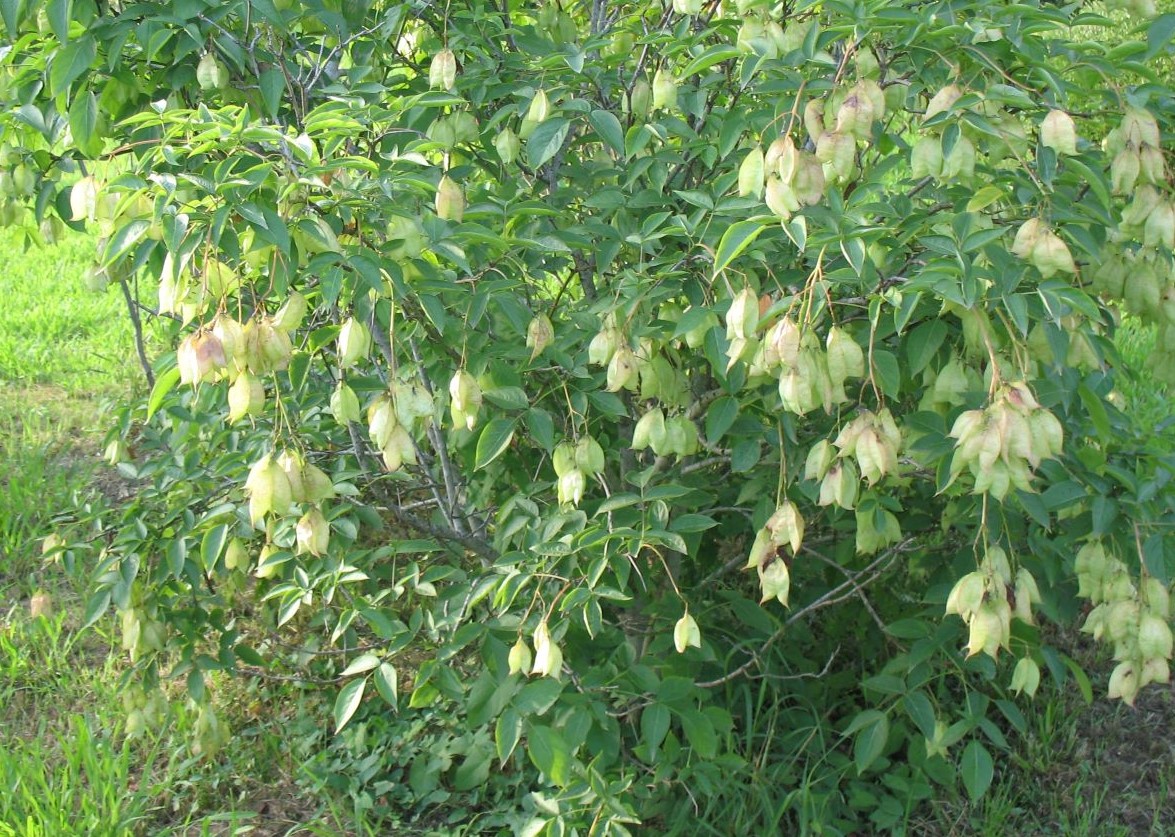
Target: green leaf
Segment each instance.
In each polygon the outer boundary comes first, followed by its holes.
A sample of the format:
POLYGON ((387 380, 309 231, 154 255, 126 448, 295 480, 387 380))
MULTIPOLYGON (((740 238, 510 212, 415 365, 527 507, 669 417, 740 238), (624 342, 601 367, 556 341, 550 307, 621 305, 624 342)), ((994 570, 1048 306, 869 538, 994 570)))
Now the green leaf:
POLYGON ((96 157, 102 152, 102 138, 98 131, 99 111, 97 99, 91 91, 85 91, 74 97, 69 109, 69 120, 71 135, 81 152, 89 157, 96 157))
POLYGON ((678 534, 664 530, 658 529, 652 529, 645 533, 647 541, 651 543, 660 543, 677 552, 683 554, 688 554, 688 547, 683 538, 678 534))
POLYGON ((849 262, 857 276, 862 276, 864 271, 866 256, 866 248, 862 239, 855 237, 841 241, 841 250, 847 261, 849 262))
POLYGON ((900 395, 901 373, 897 358, 891 353, 884 350, 874 350, 872 358, 876 381, 884 394, 892 398, 896 398, 900 395))
POLYGON ((509 410, 526 410, 529 406, 529 401, 525 391, 521 387, 513 386, 502 386, 488 389, 482 392, 484 399, 499 407, 509 410))
POLYGON ((864 710, 854 721, 854 726, 860 722, 854 742, 854 763, 860 776, 883 754, 889 733, 888 716, 877 710, 864 710))
POLYGON ((680 515, 672 519, 670 523, 670 528, 673 532, 690 534, 707 530, 717 525, 717 521, 711 516, 703 514, 689 513, 680 515))
POLYGON ((222 524, 212 528, 204 535, 201 545, 201 559, 203 567, 206 572, 211 572, 220 556, 227 538, 228 525, 222 524))
POLYGON ((233 649, 238 659, 248 665, 261 666, 265 666, 265 658, 252 647, 239 642, 233 649))
POLYGON ((339 733, 351 719, 361 703, 366 684, 366 678, 359 678, 351 681, 341 688, 335 702, 333 712, 333 717, 335 725, 335 734, 339 733))
POLYGON ((1149 60, 1164 51, 1171 51, 1173 40, 1175 36, 1175 13, 1164 13, 1152 21, 1148 30, 1147 39, 1148 47, 1145 58, 1149 60))
POLYGON ((986 748, 977 740, 972 740, 965 749, 962 755, 960 765, 960 775, 967 792, 973 803, 978 801, 986 792, 990 786, 994 776, 994 765, 992 757, 986 748))
POLYGON ((695 58, 681 72, 680 77, 684 79, 701 72, 721 62, 739 57, 741 53, 735 46, 724 44, 711 47, 695 58))
POLYGON ((91 67, 97 55, 96 40, 88 35, 63 47, 54 58, 50 71, 50 88, 53 96, 57 96, 67 93, 73 82, 91 67))
POLYGON ((623 127, 617 117, 609 111, 597 109, 589 112, 588 119, 592 127, 602 140, 623 160, 626 155, 623 127))
POLYGON ((948 334, 948 326, 940 319, 934 319, 919 326, 912 331, 907 339, 906 350, 911 376, 919 374, 931 361, 948 334))
POLYGON ((537 169, 553 158, 558 153, 567 137, 570 127, 570 121, 562 117, 554 117, 545 121, 536 127, 527 142, 526 150, 528 162, 532 169, 537 169))
POLYGON ((312 356, 309 352, 295 351, 291 356, 287 372, 291 388, 295 392, 301 392, 305 388, 311 367, 312 356))
POLYGON ((532 764, 552 782, 561 787, 566 785, 570 779, 571 757, 570 750, 566 741, 560 733, 549 727, 542 725, 532 725, 527 734, 527 752, 532 764))
POLYGON ((731 455, 731 470, 736 473, 744 473, 749 471, 757 464, 761 457, 761 448, 760 441, 752 438, 739 440, 734 446, 731 455))
POLYGON ((178 367, 172 367, 157 376, 148 398, 146 420, 149 421, 158 410, 166 397, 179 381, 180 375, 178 367))
POLYGON ((110 266, 127 254, 143 237, 151 226, 151 222, 139 219, 131 221, 119 228, 117 232, 108 240, 102 254, 103 263, 110 266))
POLYGON ((642 742, 647 750, 647 757, 650 764, 656 762, 659 749, 669 729, 670 723, 670 710, 663 703, 652 703, 644 708, 641 712, 640 722, 642 742))
POLYGON ((716 444, 731 427, 738 415, 739 405, 738 400, 731 396, 724 396, 715 400, 707 410, 705 425, 705 431, 707 439, 711 444, 716 444))
POLYGON ((560 681, 549 677, 544 677, 528 683, 512 700, 512 704, 523 716, 542 715, 546 713, 562 693, 563 685, 560 681))
POLYGON ((527 420, 531 438, 543 449, 549 452, 553 451, 555 444, 554 423, 550 413, 545 410, 534 408, 527 411, 527 420))
POLYGON ((379 656, 369 652, 361 655, 354 660, 340 673, 339 677, 350 677, 370 671, 380 664, 379 656))
POLYGON ((1093 700, 1093 694, 1091 681, 1086 673, 1079 663, 1067 655, 1062 655, 1065 665, 1074 678, 1081 693, 1083 701, 1088 705, 1092 704, 1093 700))
POLYGON ((517 710, 508 706, 499 716, 495 725, 495 745, 499 760, 504 767, 514 751, 520 739, 523 726, 521 717, 517 710))
POLYGON ((697 755, 704 759, 713 759, 718 753, 718 739, 713 724, 707 715, 696 709, 688 709, 680 713, 680 720, 687 739, 697 755))
POLYGON ((1068 157, 1065 163, 1066 167, 1070 168, 1080 176, 1083 184, 1088 186, 1097 197, 1102 208, 1107 212, 1112 208, 1113 204, 1105 171, 1099 168, 1096 172, 1078 158, 1068 157))
POLYGON ((394 710, 398 708, 398 685, 397 672, 394 666, 386 661, 378 666, 373 677, 377 691, 383 700, 389 704, 394 710))
POLYGON ((1112 438, 1112 431, 1109 416, 1102 399, 1095 394, 1084 384, 1080 384, 1077 391, 1083 405, 1086 409, 1097 433, 1103 440, 1108 441, 1112 438))
POLYGON ((2 17, 10 42, 17 39, 20 14, 23 9, 23 4, 22 0, 0 0, 0 17, 2 17))
POLYGON ((267 115, 271 118, 277 118, 281 101, 281 97, 285 90, 285 82, 284 75, 279 69, 270 68, 260 73, 259 84, 267 115))
POLYGON ((198 703, 202 702, 205 694, 205 681, 202 672, 198 669, 192 669, 188 674, 186 681, 186 685, 188 693, 192 700, 198 703))
POLYGON ((515 420, 508 418, 496 418, 487 423, 478 439, 475 456, 475 469, 480 470, 488 465, 504 452, 511 442, 515 426, 515 420))
POLYGON ((52 31, 56 38, 63 44, 67 43, 69 36, 69 27, 72 16, 72 0, 49 0, 46 9, 46 15, 52 31))
POLYGON ((453 782, 454 788, 459 791, 469 791, 484 784, 488 778, 492 765, 492 754, 486 746, 478 746, 473 748, 466 758, 454 773, 453 782))
POLYGON ((936 716, 930 700, 924 691, 919 689, 911 692, 903 698, 903 706, 907 714, 915 724, 922 735, 928 738, 933 738, 935 729, 936 716))
POLYGON ((714 276, 718 275, 753 242, 774 221, 764 216, 757 217, 737 222, 729 226, 724 232, 716 252, 714 266, 714 276))
POLYGON ((971 198, 966 207, 968 212, 979 212, 1004 197, 1004 189, 998 186, 993 185, 989 185, 982 188, 971 198))
POLYGON ((109 588, 104 588, 93 593, 88 600, 82 622, 81 630, 85 630, 95 624, 100 618, 106 614, 111 602, 112 592, 109 588))

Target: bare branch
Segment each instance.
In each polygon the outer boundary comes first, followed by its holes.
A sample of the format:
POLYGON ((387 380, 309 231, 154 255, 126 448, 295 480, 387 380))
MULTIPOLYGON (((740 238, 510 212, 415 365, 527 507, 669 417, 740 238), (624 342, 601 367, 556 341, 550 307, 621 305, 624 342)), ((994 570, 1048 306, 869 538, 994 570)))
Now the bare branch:
MULTIPOLYGON (((480 538, 465 534, 425 520, 403 509, 392 495, 378 479, 373 479, 368 484, 376 499, 383 503, 383 507, 397 522, 418 532, 435 538, 450 547, 455 544, 490 561, 496 560, 499 554, 490 544, 480 538)), ((355 455, 361 467, 369 474, 376 474, 378 467, 372 465, 372 458, 362 438, 358 423, 350 422, 348 427, 355 455)))
POLYGON ((789 616, 785 621, 750 657, 746 662, 719 678, 709 681, 695 682, 698 688, 711 688, 722 685, 739 677, 761 664, 761 655, 765 651, 785 634, 789 627, 800 619, 816 611, 843 601, 856 595, 860 587, 871 582, 882 573, 890 562, 909 547, 914 542, 914 538, 907 538, 884 553, 859 572, 851 575, 847 580, 789 616))
POLYGON ((136 350, 141 367, 144 373, 149 387, 153 387, 155 382, 154 374, 146 353, 142 325, 136 300, 132 294, 125 276, 120 276, 118 281, 122 291, 132 325, 136 350))

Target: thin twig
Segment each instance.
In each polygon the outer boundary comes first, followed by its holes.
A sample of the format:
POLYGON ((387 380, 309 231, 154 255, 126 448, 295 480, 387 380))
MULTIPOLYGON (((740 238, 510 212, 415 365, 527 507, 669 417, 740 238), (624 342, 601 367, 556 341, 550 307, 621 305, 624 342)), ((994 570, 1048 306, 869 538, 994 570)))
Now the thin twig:
MULTIPOLYGON (((443 509, 450 526, 459 532, 464 533, 468 522, 457 513, 460 508, 460 486, 444 440, 435 424, 430 424, 427 431, 440 462, 448 503, 447 509, 443 509)), ((428 376, 415 340, 410 340, 409 345, 414 360, 417 364, 422 384, 430 397, 434 395, 434 388, 428 376)))
MULTIPOLYGON (((449 546, 456 544, 490 561, 495 561, 498 557, 497 551, 488 543, 480 538, 458 532, 452 529, 422 519, 402 509, 392 496, 378 480, 372 480, 367 486, 384 505, 383 507, 396 521, 418 532, 435 538, 449 546)), ((369 474, 373 474, 377 471, 371 464, 372 458, 362 438, 359 423, 351 422, 348 426, 354 452, 361 467, 369 474)))
POLYGON ((120 275, 119 284, 123 293, 134 334, 135 345, 140 364, 144 372, 149 387, 154 387, 155 380, 153 370, 146 354, 142 324, 136 303, 125 277, 120 275))
POLYGON ((739 677, 761 663, 761 654, 782 637, 791 625, 813 612, 843 601, 856 595, 856 591, 862 583, 869 583, 884 570, 885 566, 913 542, 914 538, 907 538, 884 553, 863 569, 841 584, 816 599, 787 618, 783 624, 761 645, 757 652, 753 652, 748 660, 737 668, 717 679, 694 683, 698 688, 711 688, 722 685, 739 677), (860 580, 868 575, 865 581, 860 580))
POLYGON ((842 573, 853 586, 855 594, 858 596, 878 627, 884 632, 885 625, 867 598, 863 590, 852 573, 842 565, 805 544, 802 548, 803 552, 814 557, 842 573))

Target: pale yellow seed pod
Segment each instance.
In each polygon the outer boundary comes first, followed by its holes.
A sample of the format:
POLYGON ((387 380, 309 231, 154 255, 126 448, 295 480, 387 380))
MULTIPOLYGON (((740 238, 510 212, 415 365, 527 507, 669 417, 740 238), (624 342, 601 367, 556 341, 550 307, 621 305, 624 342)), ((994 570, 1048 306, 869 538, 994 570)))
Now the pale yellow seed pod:
POLYGON ((182 341, 177 351, 177 364, 180 374, 181 383, 194 385, 209 378, 227 365, 223 345, 212 331, 200 331, 190 335, 182 341))
POLYGON ((201 89, 205 91, 211 91, 220 89, 226 86, 228 82, 228 72, 222 63, 211 53, 204 53, 197 66, 196 79, 201 89))
POLYGON ((288 510, 292 500, 290 483, 284 472, 270 454, 266 454, 251 467, 244 487, 250 496, 250 520, 256 528, 268 512, 283 514, 288 510))
POLYGON ((759 296, 749 287, 744 287, 733 299, 726 315, 726 334, 728 340, 747 339, 754 337, 757 331, 760 318, 759 309, 759 296))
POLYGON ((936 178, 942 176, 943 164, 943 159, 941 143, 937 136, 927 136, 917 140, 911 150, 911 174, 914 179, 921 179, 928 176, 936 178))
POLYGON ((768 520, 765 526, 771 534, 773 543, 781 546, 786 544, 790 547, 793 554, 798 554, 802 544, 805 528, 805 522, 797 507, 789 500, 784 500, 768 520))
POLYGON ((225 568, 231 571, 236 570, 243 570, 247 568, 249 563, 249 556, 244 544, 240 538, 233 537, 230 541, 225 551, 224 560, 225 568))
POLYGON ((454 375, 450 381, 449 389, 451 398, 450 413, 456 426, 464 426, 471 431, 476 424, 482 400, 481 390, 475 378, 464 369, 460 369, 454 375))
POLYGON ((622 345, 617 348, 608 364, 606 378, 606 389, 610 392, 616 392, 622 389, 635 390, 639 387, 639 368, 634 353, 627 345, 622 345))
POLYGON ((757 198, 762 196, 765 184, 764 177, 764 153, 757 145, 744 158, 740 165, 738 179, 738 194, 743 197, 750 196, 757 198))
POLYGON ((677 106, 678 82, 670 71, 663 67, 655 72, 652 88, 652 109, 676 110, 677 106))
POLYGON ((1073 156, 1077 154, 1076 142, 1077 138, 1075 122, 1066 112, 1058 110, 1051 110, 1042 121, 1040 129, 1041 144, 1046 147, 1052 148, 1059 154, 1073 156))
POLYGON ((948 111, 962 95, 962 91, 957 85, 951 84, 939 90, 929 101, 923 120, 927 121, 939 114, 948 111))
POLYGON ((1023 657, 1017 664, 1014 670, 1011 682, 1011 689, 1018 694, 1026 693, 1030 698, 1034 696, 1040 684, 1041 674, 1038 664, 1029 657, 1023 657))
POLYGON ((333 392, 330 401, 330 410, 332 415, 339 424, 344 426, 352 422, 357 422, 361 419, 360 407, 356 393, 345 383, 341 381, 333 392))
POLYGON ((1116 154, 1111 162, 1111 184, 1113 193, 1121 195, 1128 195, 1132 193, 1141 172, 1141 161, 1138 149, 1128 146, 1116 154))
POLYGON ((292 291, 272 319, 273 327, 281 331, 288 333, 295 331, 301 324, 308 310, 308 304, 304 295, 297 291, 292 291))
POLYGON ((263 381, 247 372, 241 372, 230 388, 228 394, 229 413, 228 422, 233 424, 248 415, 255 416, 262 414, 265 403, 265 393, 263 381))
POLYGON ((508 673, 511 674, 525 673, 529 672, 533 664, 533 656, 530 648, 526 642, 520 637, 511 649, 508 656, 508 673))
POLYGON ((370 352, 371 338, 370 331, 364 323, 354 317, 349 317, 343 324, 338 337, 338 356, 340 368, 347 368, 366 358, 370 352))
POLYGON ((674 626, 674 644, 678 653, 684 653, 688 647, 701 648, 699 625, 687 610, 674 626))
POLYGON ((777 557, 760 570, 759 575, 762 594, 761 604, 774 599, 787 608, 790 589, 790 573, 786 563, 777 557))
POLYGON ((458 223, 462 221, 465 209, 465 198, 462 188, 446 174, 441 179, 438 185, 435 201, 435 209, 438 217, 458 223))
POLYGON ((662 447, 665 443, 666 436, 665 417, 663 411, 658 407, 648 411, 639 419, 634 428, 633 438, 631 446, 633 450, 641 450, 651 447, 656 450, 662 447))
POLYGON ((982 603, 986 588, 986 579, 983 573, 974 571, 963 576, 954 586, 948 596, 945 611, 946 615, 957 614, 965 621, 969 621, 982 603))
POLYGON ((509 165, 513 163, 518 157, 521 147, 520 139, 514 131, 507 127, 502 130, 494 140, 494 146, 500 158, 504 164, 509 165))
POLYGON ((563 657, 557 644, 551 639, 547 625, 544 620, 536 629, 534 638, 535 652, 534 662, 531 673, 560 679, 563 657))
POLYGON ((525 119, 535 125, 542 123, 549 118, 550 112, 550 103, 548 95, 544 89, 539 88, 536 92, 530 103, 525 119))
POLYGON ((1018 228, 1010 251, 1019 258, 1027 259, 1038 241, 1048 228, 1040 218, 1030 218, 1018 228))
POLYGON ((1110 678, 1107 692, 1109 699, 1119 698, 1129 705, 1133 705, 1140 688, 1138 672, 1133 661, 1125 661, 1118 664, 1113 671, 1110 678))
POLYGON ((305 513, 296 525, 296 531, 297 549, 299 553, 307 553, 317 556, 325 555, 329 547, 330 528, 329 523, 319 509, 315 507, 305 513))
POLYGON ((541 314, 534 317, 528 325, 526 341, 526 346, 532 349, 531 360, 535 359, 554 340, 553 326, 546 314, 541 314))
POLYGON ((455 84, 457 69, 456 57, 451 49, 446 48, 437 53, 433 58, 429 70, 429 85, 431 89, 450 90, 455 84))

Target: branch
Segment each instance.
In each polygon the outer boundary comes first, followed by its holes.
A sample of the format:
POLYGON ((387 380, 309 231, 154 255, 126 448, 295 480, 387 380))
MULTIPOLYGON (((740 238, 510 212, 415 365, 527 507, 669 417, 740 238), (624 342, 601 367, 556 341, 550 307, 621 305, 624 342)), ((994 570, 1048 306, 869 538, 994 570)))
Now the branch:
POLYGON ((761 646, 747 661, 732 671, 715 680, 694 682, 696 687, 703 688, 711 688, 722 685, 739 677, 761 664, 761 654, 782 637, 790 626, 802 618, 820 609, 836 604, 854 596, 863 584, 868 584, 883 572, 887 564, 908 548, 915 538, 907 538, 884 553, 859 572, 850 575, 847 580, 789 616, 785 621, 761 646))
POLYGON ((131 292, 125 277, 120 275, 118 282, 121 287, 133 328, 136 351, 149 387, 154 387, 155 380, 152 368, 146 354, 141 321, 136 301, 131 292))
POLYGON ((867 598, 861 585, 857 583, 856 577, 846 568, 832 559, 804 544, 801 549, 804 553, 812 556, 842 573, 853 587, 854 593, 858 596, 880 630, 884 631, 885 627, 884 623, 867 598))
MULTIPOLYGON (((432 523, 404 510, 378 480, 373 480, 368 483, 368 487, 384 505, 388 513, 399 523, 420 533, 428 535, 448 544, 457 544, 474 553, 492 562, 497 560, 499 554, 491 545, 480 538, 463 534, 452 529, 432 523)), ((359 424, 351 421, 348 427, 355 455, 360 466, 366 473, 371 474, 375 471, 370 465, 371 457, 361 436, 359 424)))
POLYGON ((594 279, 594 269, 591 261, 579 251, 574 251, 573 256, 575 270, 579 278, 582 291, 586 299, 593 302, 598 295, 594 279))
POLYGON ((513 35, 513 25, 510 12, 510 0, 501 0, 501 14, 507 43, 512 51, 517 52, 518 48, 513 35))
MULTIPOLYGON (((460 487, 445 442, 435 424, 430 423, 427 432, 440 461, 442 476, 444 480, 448 503, 448 507, 445 512, 451 526, 460 533, 464 530, 464 524, 457 515, 460 504, 460 487)), ((434 390, 426 372, 416 342, 411 339, 410 346, 413 358, 419 368, 420 378, 427 393, 432 397, 434 390)))

